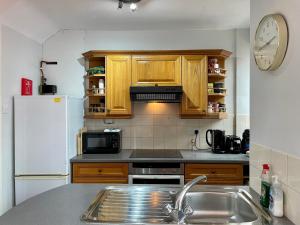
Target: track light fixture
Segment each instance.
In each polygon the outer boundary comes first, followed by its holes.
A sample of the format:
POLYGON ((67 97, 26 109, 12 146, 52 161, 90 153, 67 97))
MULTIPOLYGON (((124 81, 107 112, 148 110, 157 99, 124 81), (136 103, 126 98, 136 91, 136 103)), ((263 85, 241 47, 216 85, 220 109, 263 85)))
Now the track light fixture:
POLYGON ((130 6, 129 7, 132 12, 135 12, 136 11, 138 7, 137 8, 137 3, 141 1, 142 0, 119 0, 118 7, 118 9, 122 9, 125 3, 126 4, 130 4, 130 6))

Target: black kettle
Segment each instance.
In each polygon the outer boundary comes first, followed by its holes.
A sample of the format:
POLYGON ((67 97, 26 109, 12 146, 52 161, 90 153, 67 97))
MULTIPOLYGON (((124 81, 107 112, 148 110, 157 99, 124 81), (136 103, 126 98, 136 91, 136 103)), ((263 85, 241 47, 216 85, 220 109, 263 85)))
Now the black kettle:
POLYGON ((206 140, 207 144, 211 147, 212 151, 212 152, 221 154, 226 152, 225 145, 225 131, 219 130, 212 130, 210 129, 206 131, 206 140), (210 135, 210 142, 209 139, 209 133, 210 135))
POLYGON ((230 135, 226 137, 226 151, 227 153, 236 154, 242 153, 242 147, 241 142, 242 142, 240 138, 241 137, 239 137, 235 135, 230 135))

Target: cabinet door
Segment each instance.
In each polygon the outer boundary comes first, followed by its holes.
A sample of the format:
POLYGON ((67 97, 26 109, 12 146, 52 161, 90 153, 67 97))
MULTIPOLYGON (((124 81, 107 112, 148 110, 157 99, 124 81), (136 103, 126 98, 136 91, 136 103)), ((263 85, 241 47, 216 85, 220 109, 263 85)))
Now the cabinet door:
POLYGON ((185 181, 187 182, 199 176, 203 175, 207 176, 207 180, 206 184, 211 184, 238 185, 242 185, 243 183, 243 165, 239 164, 186 164, 185 167, 185 181))
POLYGON ((130 87, 131 83, 131 56, 125 55, 118 55, 114 56, 108 56, 107 59, 107 94, 106 101, 107 107, 106 105, 108 115, 131 115, 130 87))
POLYGON ((149 55, 145 56, 133 56, 132 67, 133 65, 132 81, 134 86, 149 85, 154 85, 156 84, 162 86, 177 85, 181 85, 181 56, 175 55, 149 55))
POLYGON ((181 114, 189 116, 205 115, 207 111, 207 79, 208 79, 207 74, 207 56, 182 56, 182 81, 183 89, 184 93, 181 106, 181 114))

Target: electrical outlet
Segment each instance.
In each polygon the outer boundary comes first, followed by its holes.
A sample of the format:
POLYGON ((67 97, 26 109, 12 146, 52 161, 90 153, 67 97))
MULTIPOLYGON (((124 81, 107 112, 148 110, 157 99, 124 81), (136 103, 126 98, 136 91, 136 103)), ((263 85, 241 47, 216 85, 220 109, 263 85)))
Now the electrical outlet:
POLYGON ((193 139, 191 139, 191 144, 194 145, 195 145, 195 140, 193 139))

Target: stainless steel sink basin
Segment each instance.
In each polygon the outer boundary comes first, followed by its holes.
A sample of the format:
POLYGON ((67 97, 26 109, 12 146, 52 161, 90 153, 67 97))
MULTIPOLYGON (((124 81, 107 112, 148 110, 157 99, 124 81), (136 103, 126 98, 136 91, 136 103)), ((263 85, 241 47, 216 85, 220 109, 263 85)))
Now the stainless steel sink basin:
MULTIPOLYGON (((94 201, 87 210, 81 217, 82 220, 89 223, 111 224, 178 224, 172 217, 164 212, 164 208, 166 204, 174 205, 177 193, 182 189, 178 188, 153 186, 154 187, 136 186, 125 186, 123 187, 109 187, 99 193, 94 201)), ((193 208, 193 213, 185 217, 184 223, 189 224, 222 225, 220 224, 233 225, 266 225, 270 223, 267 220, 271 218, 264 212, 251 200, 251 196, 241 189, 236 187, 202 186, 194 186, 191 191, 187 193, 184 202, 184 206, 189 206, 193 208)))
POLYGON ((185 222, 189 224, 216 224, 247 223, 256 221, 258 218, 254 211, 248 203, 236 192, 230 192, 206 191, 201 192, 191 192, 186 195, 186 199, 185 204, 191 206, 193 210, 193 214, 186 217, 185 222))

